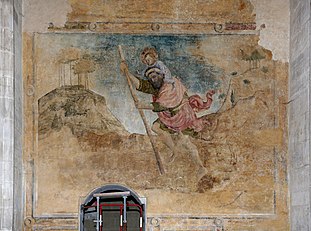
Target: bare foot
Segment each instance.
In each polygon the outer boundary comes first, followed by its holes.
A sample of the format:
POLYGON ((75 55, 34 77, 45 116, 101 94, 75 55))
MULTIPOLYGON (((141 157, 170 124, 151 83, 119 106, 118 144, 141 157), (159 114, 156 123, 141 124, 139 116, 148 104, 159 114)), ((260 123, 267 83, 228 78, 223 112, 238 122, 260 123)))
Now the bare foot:
POLYGON ((169 163, 170 163, 174 162, 175 158, 176 157, 174 152, 173 151, 169 158, 169 163))
POLYGON ((206 168, 204 167, 200 167, 197 173, 198 179, 199 180, 201 180, 208 172, 206 168))

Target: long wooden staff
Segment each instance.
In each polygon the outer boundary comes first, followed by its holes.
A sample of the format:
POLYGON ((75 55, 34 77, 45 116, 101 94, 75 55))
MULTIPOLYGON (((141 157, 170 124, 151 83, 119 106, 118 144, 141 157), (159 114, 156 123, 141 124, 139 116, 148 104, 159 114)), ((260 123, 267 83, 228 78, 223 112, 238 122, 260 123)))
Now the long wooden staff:
MULTIPOLYGON (((165 173, 162 162, 160 157, 159 152, 156 146, 156 143, 153 136, 152 135, 151 129, 146 119, 144 112, 141 108, 138 107, 139 103, 139 101, 137 97, 133 88, 131 80, 128 72, 126 71, 125 70, 125 74, 130 91, 131 94, 134 101, 135 106, 137 109, 143 121, 144 127, 145 125, 146 132, 150 140, 155 156, 159 171, 161 175, 165 173)), ((121 45, 119 45, 118 48, 119 54, 121 58, 122 61, 125 62, 125 60, 121 45)))

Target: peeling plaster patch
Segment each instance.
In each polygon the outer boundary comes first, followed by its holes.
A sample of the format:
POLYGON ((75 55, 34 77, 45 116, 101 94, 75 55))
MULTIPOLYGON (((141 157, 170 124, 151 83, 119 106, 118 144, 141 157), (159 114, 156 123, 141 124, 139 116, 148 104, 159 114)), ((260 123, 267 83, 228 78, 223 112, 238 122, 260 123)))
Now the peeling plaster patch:
POLYGON ((70 4, 65 0, 52 0, 48 1, 36 0, 25 0, 23 7, 24 13, 23 28, 24 32, 43 32, 47 31, 49 23, 53 23, 55 27, 56 26, 62 26, 66 23, 67 19, 67 14, 72 11, 70 4))
POLYGON ((260 39, 259 44, 268 49, 272 51, 273 55, 273 60, 279 60, 285 62, 289 62, 289 27, 290 21, 289 4, 289 0, 250 0, 254 7, 254 13, 256 13, 256 22, 258 26, 265 24, 265 28, 261 30, 260 35, 260 39))

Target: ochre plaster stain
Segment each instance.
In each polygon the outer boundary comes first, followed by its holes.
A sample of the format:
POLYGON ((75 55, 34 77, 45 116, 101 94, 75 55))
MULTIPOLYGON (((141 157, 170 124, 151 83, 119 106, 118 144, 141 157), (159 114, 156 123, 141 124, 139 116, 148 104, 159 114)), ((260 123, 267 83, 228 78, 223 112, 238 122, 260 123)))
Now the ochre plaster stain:
POLYGON ((92 21, 105 21, 152 22, 249 22, 254 22, 255 18, 252 12, 253 8, 249 1, 243 0, 229 0, 207 1, 193 0, 189 1, 185 0, 151 1, 138 0, 136 1, 113 1, 91 0, 85 1, 73 0, 69 0, 71 6, 73 10, 68 15, 68 21, 75 21, 83 20, 92 21))

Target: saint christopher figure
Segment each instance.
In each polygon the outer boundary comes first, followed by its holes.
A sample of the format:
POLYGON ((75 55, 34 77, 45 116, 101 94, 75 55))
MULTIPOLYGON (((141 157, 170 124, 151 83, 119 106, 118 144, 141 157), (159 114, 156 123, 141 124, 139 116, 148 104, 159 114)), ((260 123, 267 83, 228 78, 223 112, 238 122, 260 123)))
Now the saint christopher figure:
POLYGON ((158 52, 153 48, 145 48, 140 55, 141 60, 146 66, 140 77, 129 72, 127 64, 123 61, 120 67, 122 72, 129 76, 132 83, 136 90, 152 95, 152 103, 138 104, 138 108, 147 110, 151 110, 157 113, 158 119, 152 124, 152 129, 159 137, 162 141, 172 152, 171 160, 179 153, 171 134, 178 134, 178 138, 181 139, 181 143, 190 155, 197 166, 197 177, 200 179, 207 174, 207 170, 200 158, 197 148, 191 141, 189 136, 193 136, 202 130, 209 122, 203 118, 199 118, 196 116, 196 112, 209 109, 212 103, 213 90, 206 93, 206 98, 205 102, 199 95, 188 96, 186 88, 178 77, 172 76, 170 71, 162 61, 158 60, 158 52))

